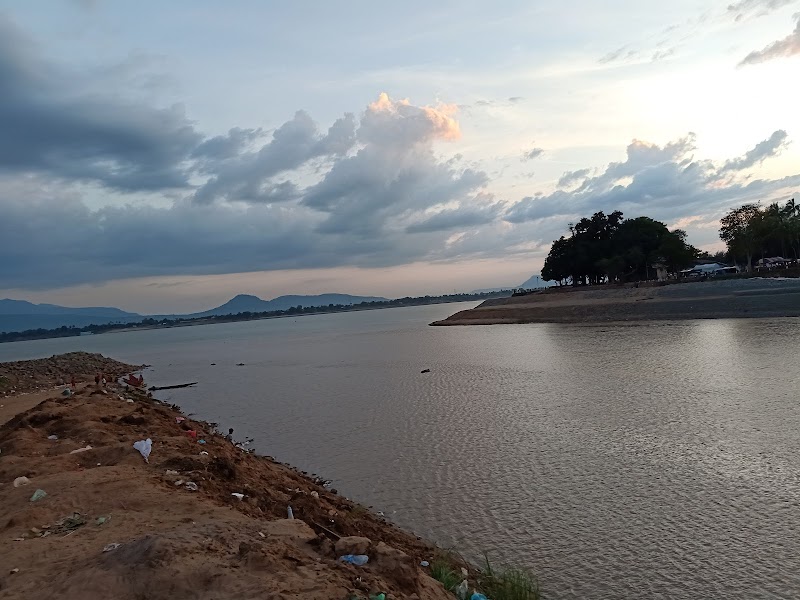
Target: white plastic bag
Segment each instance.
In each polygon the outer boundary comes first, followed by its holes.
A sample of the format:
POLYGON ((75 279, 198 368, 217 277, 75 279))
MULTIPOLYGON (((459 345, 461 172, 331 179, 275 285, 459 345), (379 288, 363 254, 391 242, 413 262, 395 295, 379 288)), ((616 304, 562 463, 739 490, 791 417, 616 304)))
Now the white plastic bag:
POLYGON ((141 440, 134 443, 133 447, 138 450, 143 457, 145 462, 149 463, 149 456, 151 452, 152 448, 152 441, 149 437, 145 440, 141 440))

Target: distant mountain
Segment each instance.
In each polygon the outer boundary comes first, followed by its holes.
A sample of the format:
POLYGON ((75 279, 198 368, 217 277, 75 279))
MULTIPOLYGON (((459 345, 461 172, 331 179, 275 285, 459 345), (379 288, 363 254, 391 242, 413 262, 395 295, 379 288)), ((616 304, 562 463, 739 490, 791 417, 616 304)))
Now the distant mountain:
POLYGON ((287 295, 278 297, 271 300, 265 300, 253 295, 240 294, 218 307, 203 312, 180 316, 191 318, 236 314, 244 312, 264 312, 285 310, 299 305, 305 307, 318 307, 333 304, 350 305, 364 302, 385 301, 384 297, 370 297, 331 293, 318 295, 287 295))
POLYGON ((141 315, 110 307, 67 307, 49 304, 36 304, 25 301, 9 299, 0 299, 0 332, 10 332, 41 328, 50 329, 65 326, 81 327, 92 324, 105 324, 115 322, 129 322, 143 319, 141 315))
POLYGON ((552 287, 555 283, 542 280, 540 275, 537 274, 532 276, 518 287, 524 289, 531 289, 547 287, 552 287))

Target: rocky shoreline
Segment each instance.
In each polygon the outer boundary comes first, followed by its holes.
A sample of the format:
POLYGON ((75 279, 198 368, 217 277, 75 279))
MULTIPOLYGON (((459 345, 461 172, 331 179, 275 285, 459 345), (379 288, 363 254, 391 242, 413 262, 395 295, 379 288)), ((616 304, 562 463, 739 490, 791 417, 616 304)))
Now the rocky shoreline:
MULTIPOLYGON (((433 578, 429 564, 440 552, 434 545, 400 529, 364 507, 337 494, 320 479, 246 450, 205 422, 182 415, 178 407, 159 402, 144 391, 115 383, 95 387, 93 380, 68 396, 52 389, 43 401, 13 417, 0 427, 0 527, 6 539, 0 546, 0 598, 44 598, 63 597, 171 600, 177 598, 364 599, 452 600, 455 596, 433 578), (368 555, 368 564, 358 567, 337 559, 344 554, 368 555), (153 446, 147 459, 133 445, 149 438, 153 446)), ((80 365, 80 355, 0 365, 0 373, 23 374, 39 385, 49 385, 80 365)), ((102 360, 103 371, 117 377, 136 367, 87 354, 83 372, 94 373, 102 360)), ((453 571, 467 566, 450 557, 453 571)), ((469 570, 470 590, 477 572, 469 570)))
POLYGON ((436 326, 540 323, 618 323, 663 320, 800 317, 800 279, 768 279, 752 278, 748 279, 714 280, 669 285, 615 286, 597 286, 582 288, 553 288, 525 295, 486 301, 475 308, 459 312, 443 320, 430 324, 436 326))

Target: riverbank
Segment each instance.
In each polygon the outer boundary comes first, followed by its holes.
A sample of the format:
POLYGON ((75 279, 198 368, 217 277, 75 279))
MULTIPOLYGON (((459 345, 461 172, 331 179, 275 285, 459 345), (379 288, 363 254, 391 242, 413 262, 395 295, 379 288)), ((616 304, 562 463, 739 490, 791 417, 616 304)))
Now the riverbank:
MULTIPOLYGON (((319 479, 248 451, 215 430, 215 425, 187 417, 177 408, 151 398, 148 393, 111 382, 106 388, 89 383, 69 397, 51 389, 2 399, 19 407, 39 401, 0 426, 0 527, 7 542, 0 545, 0 598, 48 598, 57 597, 154 599, 197 598, 233 599, 252 598, 364 599, 382 593, 387 599, 450 600, 455 597, 431 576, 431 568, 421 564, 441 555, 435 546, 392 525, 380 516, 338 494, 319 479), (336 560, 342 554, 368 554, 369 564, 357 567, 336 560), (136 441, 152 439, 148 462, 133 446, 136 441), (289 505, 295 518, 286 519, 289 505)), ((56 364, 75 366, 76 355, 0 365, 0 370, 31 373, 41 386, 60 376, 56 364)), ((107 372, 129 372, 132 366, 103 358, 107 372)), ((458 573, 458 562, 449 557, 448 566, 458 573)), ((86 355, 95 365, 99 355, 86 355)))
POLYGON ((604 323, 661 320, 800 317, 800 279, 751 279, 710 280, 661 286, 598 286, 583 288, 551 288, 522 296, 488 300, 474 309, 459 312, 443 320, 430 323, 436 326, 535 323, 604 323))

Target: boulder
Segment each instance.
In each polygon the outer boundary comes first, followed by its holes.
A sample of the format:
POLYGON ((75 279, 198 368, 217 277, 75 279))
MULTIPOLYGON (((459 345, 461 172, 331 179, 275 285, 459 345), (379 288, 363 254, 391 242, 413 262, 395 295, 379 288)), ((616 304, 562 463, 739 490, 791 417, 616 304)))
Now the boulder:
POLYGON ((341 537, 335 544, 335 551, 337 556, 341 556, 350 554, 355 555, 364 555, 369 553, 369 549, 372 543, 369 538, 356 536, 341 537))
POLYGON ((377 570, 386 577, 395 581, 403 589, 413 592, 418 591, 419 581, 419 572, 417 568, 415 560, 404 552, 388 545, 383 542, 379 542, 373 550, 373 559, 377 570))

